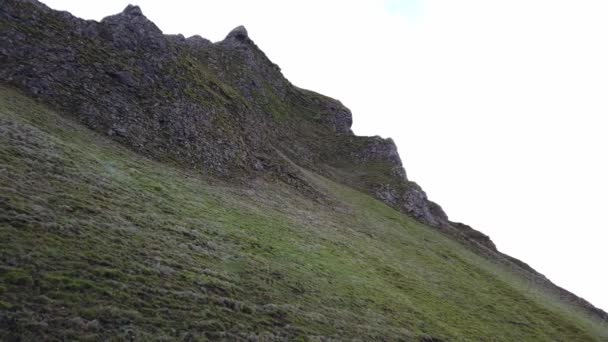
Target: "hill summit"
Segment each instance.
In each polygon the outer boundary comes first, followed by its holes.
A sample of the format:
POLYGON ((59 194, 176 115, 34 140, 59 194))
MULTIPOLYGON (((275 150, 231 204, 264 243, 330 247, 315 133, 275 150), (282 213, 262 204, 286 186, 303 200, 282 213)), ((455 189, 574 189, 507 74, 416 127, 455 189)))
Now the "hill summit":
POLYGON ((135 6, 129 5, 122 12, 97 22, 79 19, 66 12, 55 11, 34 0, 4 0, 0 5, 0 79, 2 85, 3 163, 10 165, 1 185, 15 196, 2 197, 4 234, 3 271, 6 288, 0 287, 3 336, 107 337, 115 333, 127 338, 209 338, 278 340, 305 337, 309 339, 356 338, 440 340, 485 339, 515 327, 522 333, 511 338, 541 335, 550 340, 561 334, 593 340, 608 319, 608 314, 556 285, 522 262, 499 252, 488 236, 464 224, 450 221, 440 206, 428 199, 422 188, 408 178, 393 140, 353 135, 351 111, 338 100, 294 86, 254 42, 244 27, 236 27, 222 41, 212 42, 199 36, 166 35, 135 6), (91 247, 97 240, 100 258, 82 254, 73 244, 79 236, 91 247), (192 321, 184 312, 212 308, 192 321), (77 259, 85 259, 91 268, 79 275, 77 259), (494 295, 498 302, 516 300, 516 306, 493 307, 494 295), (478 322, 468 324, 452 312, 464 312, 478 322), (29 248, 42 240, 47 248, 36 254, 29 248), (526 293, 525 286, 543 294, 541 300, 526 293), (390 296, 369 297, 363 288, 390 296), (96 308, 75 313, 78 303, 96 308), (318 311, 313 310, 326 295, 329 302, 318 311), (481 297, 464 304, 463 299, 479 292, 481 297), (139 304, 149 301, 155 305, 138 311, 139 304), (482 323, 477 309, 493 321, 482 323), (481 287, 462 279, 468 273, 481 287), (29 289, 18 296, 16 285, 29 289), (407 271, 409 262, 422 268, 407 271), (450 295, 446 283, 458 290, 450 295), (44 201, 34 190, 43 189, 44 201), (66 296, 72 289, 81 295, 66 296), (369 322, 357 321, 359 313, 369 322), (441 271, 454 278, 442 278, 441 271))

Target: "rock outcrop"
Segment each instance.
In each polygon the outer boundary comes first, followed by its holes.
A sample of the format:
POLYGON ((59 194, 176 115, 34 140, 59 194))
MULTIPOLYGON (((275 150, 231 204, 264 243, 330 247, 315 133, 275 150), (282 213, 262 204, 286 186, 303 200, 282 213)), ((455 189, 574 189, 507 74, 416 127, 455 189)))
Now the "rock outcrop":
POLYGON ((447 218, 436 204, 429 202, 421 188, 408 181, 393 140, 376 137, 355 137, 351 131, 352 113, 339 101, 294 86, 283 77, 279 67, 272 63, 250 38, 246 29, 241 26, 231 31, 224 40, 214 44, 198 36, 188 38, 166 35, 144 15, 139 7, 130 5, 121 12, 97 22, 78 19, 65 12, 54 11, 37 2, 9 0, 3 3, 0 78, 45 101, 76 115, 88 126, 106 134, 140 152, 158 159, 170 159, 215 175, 232 177, 260 173, 273 173, 281 179, 306 187, 294 168, 284 161, 284 155, 296 164, 329 175, 328 167, 344 167, 335 163, 338 159, 355 167, 366 168, 372 164, 385 167, 369 168, 376 177, 376 183, 351 178, 349 184, 369 193, 425 223, 438 227, 448 224, 447 218), (335 158, 345 147, 349 148, 348 155, 335 158))
MULTIPOLYGON (((247 177, 274 177, 314 195, 315 191, 300 174, 299 168, 309 169, 365 192, 412 217, 442 231, 485 255, 502 258, 489 237, 465 225, 451 222, 440 206, 428 199, 422 188, 408 179, 395 145, 391 139, 355 136, 351 131, 352 113, 337 100, 292 85, 256 45, 242 25, 231 31, 223 41, 213 43, 199 36, 166 35, 144 15, 139 7, 130 5, 122 12, 97 22, 79 19, 66 12, 55 11, 34 0, 3 0, 0 4, 0 80, 74 116, 90 128, 107 135, 138 152, 159 160, 170 160, 211 175, 236 179, 247 177)), ((592 305, 580 304, 592 311, 592 305)))

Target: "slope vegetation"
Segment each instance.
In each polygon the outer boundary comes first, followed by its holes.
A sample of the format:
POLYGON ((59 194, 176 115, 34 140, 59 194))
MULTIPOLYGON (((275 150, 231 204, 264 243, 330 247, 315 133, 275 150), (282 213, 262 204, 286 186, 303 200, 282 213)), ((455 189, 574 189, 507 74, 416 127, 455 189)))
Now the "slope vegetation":
POLYGON ((110 338, 144 340, 307 340, 338 339, 426 341, 598 341, 608 339, 607 325, 560 301, 513 270, 475 254, 461 244, 391 208, 376 199, 303 169, 302 175, 321 196, 313 199, 287 184, 260 177, 237 185, 143 157, 11 89, 1 86, 0 90, 0 339, 100 340, 110 338))
POLYGON ((608 314, 553 283, 524 263, 499 252, 488 236, 464 224, 451 222, 440 206, 430 201, 420 186, 409 180, 392 139, 356 136, 351 130, 352 114, 340 101, 292 85, 249 36, 244 27, 236 27, 224 40, 213 43, 199 36, 166 35, 134 5, 97 23, 51 9, 36 0, 5 0, 0 2, 0 257, 0 340, 161 339, 291 340, 295 339, 472 340, 605 340, 608 314))

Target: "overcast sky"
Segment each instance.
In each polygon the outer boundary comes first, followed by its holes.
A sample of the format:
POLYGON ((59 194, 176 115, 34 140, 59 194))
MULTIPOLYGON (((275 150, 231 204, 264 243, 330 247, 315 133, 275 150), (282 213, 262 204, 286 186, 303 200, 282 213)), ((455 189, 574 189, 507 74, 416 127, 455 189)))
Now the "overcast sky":
MULTIPOLYGON (((606 202, 608 191, 608 1, 511 0, 507 1, 470 0, 420 1, 415 0, 339 1, 308 0, 304 1, 267 0, 167 1, 131 0, 166 33, 198 34, 213 41, 221 40, 234 26, 245 25, 253 39, 294 84, 339 99, 353 111, 355 134, 378 135, 395 139, 410 179, 417 181, 454 221, 462 221, 490 235, 500 250, 527 262, 559 285, 608 310, 608 230, 606 202)), ((67 10, 78 16, 95 20, 121 11, 130 1, 44 0, 52 8, 67 10)))

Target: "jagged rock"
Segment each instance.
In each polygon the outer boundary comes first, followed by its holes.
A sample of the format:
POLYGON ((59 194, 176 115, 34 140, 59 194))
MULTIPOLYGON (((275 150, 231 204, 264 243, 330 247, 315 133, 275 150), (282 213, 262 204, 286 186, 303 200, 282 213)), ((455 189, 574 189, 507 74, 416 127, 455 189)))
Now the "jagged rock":
POLYGON ((336 133, 341 134, 352 134, 351 125, 352 127, 352 114, 350 110, 343 105, 339 101, 335 101, 338 103, 328 103, 329 107, 325 109, 329 114, 324 116, 325 120, 325 124, 331 127, 336 133))
POLYGON ((426 194, 418 184, 411 182, 403 194, 402 204, 406 212, 411 216, 419 220, 432 226, 441 227, 447 224, 447 216, 437 204, 429 201, 426 194))
POLYGON ((138 47, 148 48, 167 49, 166 39, 160 29, 146 17, 143 14, 141 10, 138 6, 128 5, 121 13, 104 18, 101 22, 102 26, 102 32, 107 35, 106 38, 112 41, 115 47, 121 49, 132 50, 138 47))
POLYGON ((395 166, 402 167, 402 163, 395 144, 391 138, 385 139, 378 136, 374 136, 369 138, 366 144, 361 149, 356 151, 354 156, 362 161, 368 161, 379 160, 386 161, 395 166))
POLYGON ((447 228, 450 224, 447 216, 441 207, 428 199, 425 192, 415 182, 408 182, 406 187, 402 190, 395 189, 389 184, 382 184, 377 187, 375 191, 375 196, 388 204, 405 212, 410 216, 426 224, 439 228, 447 228))
POLYGON ((143 14, 139 6, 135 6, 130 4, 123 10, 122 14, 128 16, 143 16, 143 14))
POLYGON ((495 245, 488 236, 474 229, 467 225, 462 223, 450 222, 450 226, 456 229, 469 239, 494 251, 497 250, 495 245))
POLYGON ((212 44, 211 41, 208 40, 204 38, 199 35, 195 35, 186 39, 186 43, 192 47, 198 49, 204 48, 207 47, 212 44))
POLYGON ((248 40, 249 38, 248 33, 245 27, 243 26, 239 26, 235 28, 226 36, 225 40, 235 40, 243 42, 248 40))

